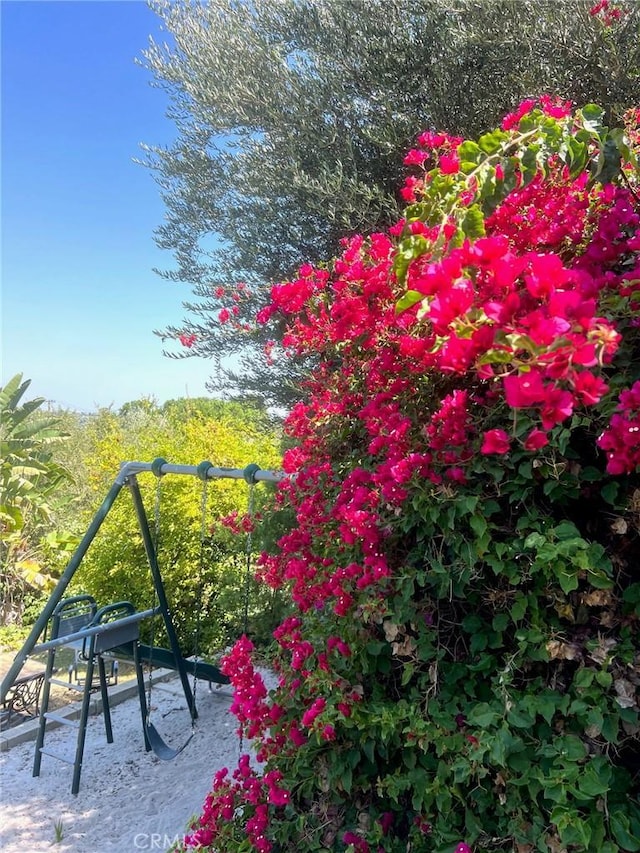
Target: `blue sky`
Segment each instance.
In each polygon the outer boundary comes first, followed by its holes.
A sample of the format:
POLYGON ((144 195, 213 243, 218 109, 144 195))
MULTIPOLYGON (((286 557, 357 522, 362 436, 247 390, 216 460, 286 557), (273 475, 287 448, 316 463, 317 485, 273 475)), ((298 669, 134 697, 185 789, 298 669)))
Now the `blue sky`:
POLYGON ((139 143, 169 143, 175 128, 165 116, 167 96, 150 85, 148 73, 134 63, 152 35, 162 38, 159 18, 139 0, 5 0, 0 4, 2 52, 2 381, 19 372, 32 380, 31 391, 62 406, 87 411, 150 395, 161 401, 172 397, 203 395, 212 364, 200 358, 175 361, 162 356, 162 343, 152 330, 183 320, 182 301, 190 297, 189 287, 165 281, 151 270, 171 267, 172 256, 154 246, 153 232, 165 214, 159 190, 148 170, 132 162, 140 153, 139 143))

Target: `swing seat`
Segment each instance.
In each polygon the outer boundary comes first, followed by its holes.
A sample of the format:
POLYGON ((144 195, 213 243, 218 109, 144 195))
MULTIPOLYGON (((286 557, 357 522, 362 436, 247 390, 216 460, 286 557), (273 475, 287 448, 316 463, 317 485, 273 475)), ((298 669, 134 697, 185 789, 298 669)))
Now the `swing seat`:
POLYGON ((176 758, 187 746, 193 738, 193 732, 183 744, 177 748, 170 747, 163 739, 152 722, 148 722, 145 726, 146 736, 149 744, 155 755, 160 759, 166 761, 170 761, 176 758))

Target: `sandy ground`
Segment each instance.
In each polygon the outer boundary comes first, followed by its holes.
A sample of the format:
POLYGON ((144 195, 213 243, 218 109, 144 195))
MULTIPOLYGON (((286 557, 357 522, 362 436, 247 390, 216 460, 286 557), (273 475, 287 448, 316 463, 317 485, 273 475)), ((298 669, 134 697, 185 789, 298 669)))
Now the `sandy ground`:
MULTIPOLYGON (((234 768, 240 753, 236 719, 230 714, 231 688, 226 686, 210 692, 202 681, 197 688, 198 718, 194 737, 181 754, 172 761, 162 761, 144 750, 140 709, 136 698, 112 708, 114 743, 107 745, 102 715, 89 718, 79 795, 71 796, 72 766, 43 755, 41 776, 32 778, 34 743, 19 744, 0 756, 0 849, 5 853, 131 853, 138 851, 166 851, 176 838, 183 836, 191 816, 199 814, 214 773, 222 767, 234 768), (56 842, 55 823, 62 826, 62 841, 56 842)), ((175 748, 186 741, 192 726, 178 679, 153 685, 152 720, 166 742, 175 748)), ((76 731, 65 726, 48 733, 45 745, 58 752, 73 756, 76 731)))

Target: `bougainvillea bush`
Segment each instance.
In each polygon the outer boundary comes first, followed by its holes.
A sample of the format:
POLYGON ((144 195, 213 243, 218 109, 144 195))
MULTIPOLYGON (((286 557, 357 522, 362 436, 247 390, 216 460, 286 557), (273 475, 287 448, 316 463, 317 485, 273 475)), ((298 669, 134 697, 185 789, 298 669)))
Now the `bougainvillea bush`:
POLYGON ((250 640, 241 638, 223 664, 235 687, 234 710, 245 738, 255 740, 257 764, 243 756, 235 770, 221 771, 186 844, 221 853, 300 851, 477 853, 481 851, 629 853, 640 850, 638 705, 640 588, 640 214, 638 110, 628 114, 628 127, 608 130, 596 105, 574 111, 566 104, 544 96, 524 103, 495 130, 472 142, 427 131, 407 156, 406 215, 387 232, 345 240, 343 255, 325 268, 302 267, 296 280, 276 285, 259 322, 286 324, 283 350, 317 359, 305 402, 295 406, 286 423, 295 445, 287 452, 279 502, 294 507, 297 523, 258 568, 263 583, 290 591, 293 613, 276 629, 278 688, 268 694, 252 662, 250 640))

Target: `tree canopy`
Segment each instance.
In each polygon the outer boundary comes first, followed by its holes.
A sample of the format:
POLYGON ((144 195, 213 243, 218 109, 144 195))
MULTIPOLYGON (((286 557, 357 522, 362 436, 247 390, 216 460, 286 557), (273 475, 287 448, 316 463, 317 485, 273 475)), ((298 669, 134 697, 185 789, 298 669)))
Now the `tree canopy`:
POLYGON ((304 366, 295 360, 264 365, 263 347, 271 347, 266 333, 254 325, 255 312, 266 301, 270 283, 291 275, 301 260, 313 262, 336 255, 340 238, 385 226, 397 219, 403 155, 423 129, 443 129, 471 137, 496 124, 497 118, 527 96, 549 91, 582 104, 593 100, 605 105, 608 119, 617 119, 636 93, 640 51, 638 4, 615 16, 594 13, 590 0, 568 3, 455 0, 284 0, 252 3, 239 0, 151 2, 169 34, 169 44, 151 43, 143 58, 159 86, 169 93, 178 136, 170 147, 147 146, 147 163, 155 172, 166 206, 166 221, 157 231, 158 244, 174 253, 175 267, 163 274, 194 289, 185 323, 164 329, 165 338, 180 340, 189 348, 172 354, 210 356, 217 368, 213 386, 229 391, 251 391, 271 402, 286 404, 297 397, 304 366))

